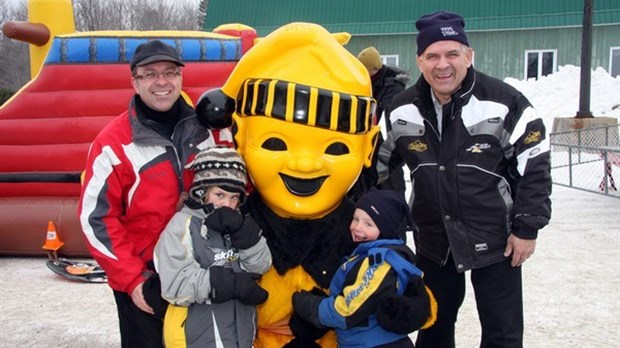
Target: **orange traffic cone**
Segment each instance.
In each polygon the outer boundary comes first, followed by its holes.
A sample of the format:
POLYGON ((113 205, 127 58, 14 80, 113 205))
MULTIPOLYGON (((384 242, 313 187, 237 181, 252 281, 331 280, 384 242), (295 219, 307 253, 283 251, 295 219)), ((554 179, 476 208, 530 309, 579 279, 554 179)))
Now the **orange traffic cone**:
POLYGON ((50 220, 48 223, 46 241, 42 248, 46 250, 55 252, 63 246, 64 244, 60 239, 59 235, 56 230, 54 223, 50 220))

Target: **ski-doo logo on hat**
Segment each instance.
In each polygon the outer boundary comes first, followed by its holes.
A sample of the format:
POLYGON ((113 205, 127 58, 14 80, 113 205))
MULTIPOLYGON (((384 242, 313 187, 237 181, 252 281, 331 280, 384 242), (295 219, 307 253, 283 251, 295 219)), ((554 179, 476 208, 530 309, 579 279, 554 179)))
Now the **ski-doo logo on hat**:
POLYGON ((453 29, 453 27, 449 26, 451 27, 441 27, 440 29, 444 37, 449 36, 457 36, 459 35, 457 31, 453 29))

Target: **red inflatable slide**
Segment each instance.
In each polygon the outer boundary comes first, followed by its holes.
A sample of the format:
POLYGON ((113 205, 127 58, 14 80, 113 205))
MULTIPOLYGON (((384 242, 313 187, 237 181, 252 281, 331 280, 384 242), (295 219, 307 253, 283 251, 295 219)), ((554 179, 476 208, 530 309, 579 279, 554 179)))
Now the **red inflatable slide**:
POLYGON ((80 192, 80 175, 83 169, 90 142, 109 121, 127 108, 129 100, 134 92, 130 83, 129 62, 137 45, 154 37, 175 46, 182 56, 186 66, 183 71, 184 93, 194 104, 204 91, 222 85, 243 53, 250 48, 256 35, 253 30, 237 32, 238 36, 201 32, 96 32, 59 35, 54 38, 39 74, 6 103, 0 107, 0 255, 27 255, 46 254, 42 247, 45 241, 48 221, 53 221, 64 246, 58 253, 70 256, 87 256, 88 252, 84 244, 77 214, 77 204, 80 192))

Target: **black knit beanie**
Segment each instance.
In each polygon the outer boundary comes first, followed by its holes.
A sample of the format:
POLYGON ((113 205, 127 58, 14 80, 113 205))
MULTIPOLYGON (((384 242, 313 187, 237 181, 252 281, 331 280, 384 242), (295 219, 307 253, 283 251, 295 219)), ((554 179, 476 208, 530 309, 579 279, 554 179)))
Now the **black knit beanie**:
POLYGON ((401 194, 391 190, 381 190, 373 188, 360 197, 355 207, 364 210, 372 219, 379 229, 380 233, 378 239, 396 239, 401 238, 408 229, 414 226, 410 212, 410 208, 401 194))
POLYGON ((419 32, 416 37, 417 45, 417 56, 421 55, 429 45, 442 40, 448 40, 457 41, 469 47, 468 39, 464 29, 465 23, 463 17, 455 13, 444 11, 441 11, 425 15, 419 18, 415 24, 419 32))

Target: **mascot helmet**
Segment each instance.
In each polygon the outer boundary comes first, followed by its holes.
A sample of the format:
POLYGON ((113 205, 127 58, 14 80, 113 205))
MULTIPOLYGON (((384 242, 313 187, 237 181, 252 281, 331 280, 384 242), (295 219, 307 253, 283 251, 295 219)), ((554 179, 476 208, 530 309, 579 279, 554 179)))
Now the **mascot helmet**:
POLYGON ((224 124, 234 105, 235 141, 239 151, 244 158, 251 178, 266 204, 280 216, 298 218, 318 218, 335 209, 359 175, 363 166, 369 167, 378 129, 372 122, 375 107, 369 75, 362 63, 342 46, 351 37, 347 34, 331 34, 321 26, 309 23, 291 23, 280 28, 262 39, 243 56, 222 88, 206 92, 199 103, 211 112, 210 118, 223 120, 217 124, 224 124))

